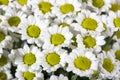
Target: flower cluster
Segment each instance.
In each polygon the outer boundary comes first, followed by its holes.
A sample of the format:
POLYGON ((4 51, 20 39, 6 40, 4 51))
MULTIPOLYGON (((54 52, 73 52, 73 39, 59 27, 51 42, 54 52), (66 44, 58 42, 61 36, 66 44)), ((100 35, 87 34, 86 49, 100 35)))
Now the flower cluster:
POLYGON ((105 80, 109 79, 114 80, 120 80, 120 0, 0 0, 0 80, 80 80, 84 79, 89 80, 105 80))

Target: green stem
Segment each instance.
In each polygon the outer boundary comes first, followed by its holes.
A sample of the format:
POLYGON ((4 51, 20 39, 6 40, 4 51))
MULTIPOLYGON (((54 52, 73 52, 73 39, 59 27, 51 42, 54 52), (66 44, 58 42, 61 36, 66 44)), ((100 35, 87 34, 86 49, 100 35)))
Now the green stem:
POLYGON ((113 34, 105 45, 104 48, 108 46, 112 40, 113 36, 114 37, 116 33, 115 31, 113 34))

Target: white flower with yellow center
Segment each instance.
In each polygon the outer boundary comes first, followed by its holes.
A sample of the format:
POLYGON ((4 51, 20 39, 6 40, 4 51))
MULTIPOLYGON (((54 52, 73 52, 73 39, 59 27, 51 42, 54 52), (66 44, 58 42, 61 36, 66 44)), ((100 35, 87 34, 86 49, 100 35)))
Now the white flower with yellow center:
POLYGON ((31 0, 15 0, 12 2, 14 5, 14 7, 18 8, 16 9, 21 9, 25 11, 26 10, 27 10, 29 6, 30 8, 31 2, 31 0))
POLYGON ((76 15, 76 12, 81 10, 81 3, 77 0, 71 0, 73 1, 69 0, 60 0, 62 1, 56 0, 55 4, 53 8, 52 13, 54 14, 58 17, 62 17, 63 19, 63 17, 76 15), (56 13, 57 13, 58 14, 56 14, 56 13))
POLYGON ((93 12, 92 14, 90 11, 86 10, 82 10, 80 14, 79 12, 78 15, 76 18, 77 23, 73 23, 72 25, 75 30, 78 31, 79 31, 83 34, 89 32, 87 31, 92 32, 96 32, 94 31, 98 32, 102 32, 104 29, 103 25, 101 21, 100 16, 99 16, 95 13, 93 12))
POLYGON ((26 17, 26 13, 25 15, 22 11, 18 11, 17 13, 17 11, 12 9, 8 9, 8 10, 5 15, 6 19, 6 26, 5 27, 9 30, 13 32, 18 32, 18 30, 19 30, 21 25, 26 17))
POLYGON ((17 69, 15 75, 17 79, 18 80, 44 80, 44 75, 40 72, 35 72, 28 70, 21 71, 17 69))
POLYGON ((8 35, 8 31, 6 29, 2 28, 0 28, 0 53, 3 53, 3 48, 7 48, 8 47, 6 46, 11 44, 11 40, 12 40, 11 36, 8 35))
POLYGON ((11 80, 12 78, 12 76, 9 69, 5 70, 0 70, 0 80, 11 80))
POLYGON ((63 18, 58 18, 54 19, 54 22, 50 24, 52 25, 55 26, 53 25, 58 25, 60 27, 64 28, 65 27, 69 27, 70 28, 73 21, 73 18, 71 17, 67 17, 63 18))
POLYGON ((82 77, 83 76, 90 77, 93 73, 95 71, 98 69, 98 61, 94 54, 91 52, 86 52, 81 49, 74 49, 70 54, 67 58, 66 56, 66 58, 68 65, 67 69, 66 69, 69 73, 71 71, 76 74, 82 77))
POLYGON ((113 79, 118 76, 119 70, 119 66, 117 62, 116 63, 114 56, 113 58, 113 54, 112 56, 110 52, 107 53, 103 52, 104 53, 100 53, 98 56, 99 62, 100 60, 99 65, 100 71, 100 75, 103 79, 110 78, 108 79, 113 79))
POLYGON ((21 70, 22 71, 26 70, 27 69, 31 70, 32 71, 41 70, 41 68, 39 62, 39 58, 40 60, 39 55, 41 55, 41 53, 39 49, 37 47, 33 46, 29 47, 29 46, 25 44, 24 47, 16 50, 12 50, 10 55, 9 56, 11 60, 12 60, 15 65, 17 65, 17 69, 21 70))
POLYGON ((19 32, 21 35, 21 39, 24 40, 28 40, 26 41, 30 44, 36 43, 35 44, 40 47, 41 46, 43 42, 43 38, 44 36, 43 35, 47 33, 45 31, 49 23, 47 20, 42 20, 36 16, 29 16, 27 20, 25 21, 24 22, 21 27, 21 30, 19 32))
POLYGON ((116 12, 120 10, 120 5, 119 0, 110 0, 110 5, 111 5, 109 9, 109 11, 111 11, 116 12))
POLYGON ((120 22, 119 24, 120 20, 120 12, 115 12, 117 13, 111 12, 109 12, 108 21, 107 19, 108 23, 108 25, 111 29, 111 32, 118 31, 116 30, 120 29, 120 22))
POLYGON ((55 0, 34 0, 36 1, 31 1, 32 5, 32 9, 34 13, 35 12, 36 15, 41 16, 46 18, 47 16, 47 18, 53 14, 51 14, 52 10, 52 6, 53 7, 55 3, 54 4, 55 0))
POLYGON ((53 75, 49 77, 51 78, 47 80, 68 80, 68 77, 63 75, 64 74, 60 74, 59 76, 53 75))
POLYGON ((105 40, 104 39, 105 37, 98 33, 99 34, 92 33, 94 34, 89 35, 91 34, 86 34, 84 35, 78 34, 76 38, 77 38, 76 42, 78 43, 78 48, 81 48, 85 50, 91 50, 96 52, 100 52, 101 51, 101 47, 105 44, 105 40))
POLYGON ((71 39, 73 35, 72 34, 69 30, 69 28, 67 27, 61 28, 63 27, 59 27, 55 25, 56 26, 53 26, 49 27, 47 32, 46 35, 45 40, 44 38, 45 42, 43 46, 44 49, 47 49, 53 47, 60 47, 69 46, 70 42, 71 44, 71 39))
POLYGON ((42 51, 43 54, 40 56, 39 60, 41 65, 42 65, 43 69, 44 70, 48 72, 53 72, 57 70, 58 68, 66 66, 65 65, 65 57, 67 56, 67 52, 63 50, 62 50, 59 48, 53 48, 51 49, 49 48, 42 51))
POLYGON ((112 49, 108 52, 112 54, 110 55, 114 55, 112 56, 114 57, 116 61, 120 63, 120 43, 119 42, 115 42, 112 47, 112 49))
POLYGON ((0 70, 6 70, 11 68, 11 63, 9 57, 8 58, 9 52, 4 50, 2 54, 1 53, 0 62, 0 70))
POLYGON ((94 10, 94 11, 99 12, 101 12, 108 11, 110 7, 110 0, 88 0, 88 6, 92 7, 94 10))
POLYGON ((119 43, 120 43, 120 28, 119 30, 115 32, 115 36, 112 38, 115 40, 119 43))

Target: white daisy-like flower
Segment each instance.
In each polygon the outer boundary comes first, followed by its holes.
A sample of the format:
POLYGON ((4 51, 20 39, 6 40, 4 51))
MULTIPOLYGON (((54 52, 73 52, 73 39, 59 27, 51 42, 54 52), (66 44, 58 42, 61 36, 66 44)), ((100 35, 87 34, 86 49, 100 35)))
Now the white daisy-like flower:
POLYGON ((28 40, 26 41, 30 44, 36 43, 35 44, 40 47, 42 45, 44 36, 46 33, 45 31, 49 24, 49 21, 47 20, 41 20, 39 17, 35 16, 31 16, 33 15, 29 16, 27 20, 25 21, 24 22, 21 27, 21 31, 20 29, 19 32, 21 35, 21 39, 24 40, 28 40))
POLYGON ((34 71, 38 70, 41 71, 41 68, 39 62, 39 58, 40 60, 39 55, 41 55, 41 53, 39 49, 35 46, 33 46, 29 47, 29 46, 25 44, 24 47, 16 50, 12 50, 10 55, 9 56, 11 60, 11 62, 12 60, 14 64, 17 65, 17 69, 21 70, 22 71, 29 69, 29 70, 34 71))
POLYGON ((93 8, 95 12, 101 12, 108 11, 110 7, 110 0, 88 0, 88 6, 92 7, 93 8))
POLYGON ((74 29, 74 30, 82 32, 80 33, 83 34, 89 32, 102 32, 104 30, 103 23, 101 21, 100 16, 93 12, 93 13, 87 10, 82 10, 80 14, 79 12, 78 15, 76 18, 77 23, 73 23, 72 26, 74 29))
POLYGON ((58 68, 63 67, 64 67, 66 62, 65 61, 66 55, 67 57, 67 52, 59 48, 55 48, 49 49, 50 48, 43 50, 42 53, 44 54, 41 55, 39 60, 41 65, 42 65, 43 69, 44 70, 48 72, 53 72, 57 70, 58 68))
POLYGON ((116 61, 120 63, 120 43, 116 42, 114 43, 112 48, 109 52, 115 59, 116 61))
POLYGON ((51 78, 47 80, 68 80, 68 77, 63 75, 64 74, 60 74, 59 76, 53 75, 49 77, 51 78))
POLYGON ((30 8, 28 7, 30 7, 32 3, 31 4, 31 0, 14 0, 12 3, 14 4, 14 8, 15 7, 18 9, 20 9, 24 11, 28 9, 30 8))
POLYGON ((12 80, 12 74, 11 74, 9 69, 5 70, 0 70, 0 80, 12 80))
POLYGON ((6 70, 11 68, 11 63, 9 57, 8 58, 9 52, 4 50, 2 54, 1 53, 0 62, 0 70, 6 70))
POLYGON ((68 57, 66 57, 67 63, 68 63, 68 67, 65 69, 69 72, 72 71, 74 73, 82 77, 83 76, 89 77, 94 73, 92 72, 97 71, 98 67, 98 61, 94 54, 91 52, 87 52, 86 50, 86 52, 81 49, 76 49, 72 50, 72 51, 68 57))
POLYGON ((58 17, 63 17, 61 18, 68 16, 74 16, 77 14, 75 13, 81 10, 81 3, 77 0, 71 0, 73 1, 69 0, 60 0, 62 1, 56 0, 54 7, 52 9, 52 13, 56 15, 58 17))
POLYGON ((78 44, 78 48, 82 48, 81 49, 93 51, 98 53, 99 52, 102 50, 101 47, 102 46, 105 44, 105 40, 103 39, 106 38, 102 35, 98 33, 96 34, 97 33, 93 33, 91 34, 87 34, 83 35, 79 34, 75 37, 77 38, 76 41, 78 44))
POLYGON ((52 10, 53 5, 54 7, 55 1, 56 0, 34 0, 36 1, 31 1, 32 5, 31 3, 32 7, 32 11, 37 15, 45 18, 48 18, 52 15, 54 14, 51 14, 52 10))
POLYGON ((109 53, 104 52, 102 54, 101 52, 98 56, 97 54, 99 61, 99 65, 98 63, 100 70, 100 76, 104 79, 108 79, 106 78, 113 79, 118 76, 119 70, 119 66, 117 62, 116 62, 114 57, 112 57, 114 56, 110 54, 112 53, 107 52, 109 53))
POLYGON ((55 18, 53 23, 50 24, 52 25, 55 26, 53 25, 58 25, 60 27, 64 28, 65 27, 69 27, 70 28, 74 18, 70 17, 66 17, 62 18, 55 18))
POLYGON ((29 70, 25 70, 23 71, 17 69, 15 75, 17 79, 18 80, 44 80, 44 75, 40 72, 34 72, 29 70))
POLYGON ((113 38, 115 40, 119 43, 120 43, 120 28, 119 30, 115 32, 115 34, 113 38))
POLYGON ((12 40, 11 36, 8 35, 8 31, 6 29, 2 28, 0 28, 0 53, 3 53, 3 48, 8 48, 8 44, 9 46, 11 44, 11 40, 12 40))
POLYGON ((72 34, 69 30, 69 28, 67 27, 61 28, 63 27, 59 27, 55 25, 50 27, 49 27, 46 35, 44 41, 45 39, 44 45, 43 43, 43 48, 46 49, 50 48, 51 47, 60 47, 69 46, 70 42, 71 44, 71 39, 73 35, 72 34))
POLYGON ((113 12, 109 12, 109 15, 107 21, 108 21, 108 25, 111 29, 111 32, 118 31, 116 30, 120 29, 120 22, 119 24, 120 20, 120 11, 119 11, 115 13, 113 12))
POLYGON ((5 15, 6 18, 6 22, 3 24, 7 25, 5 27, 9 30, 13 32, 18 32, 18 30, 19 30, 21 25, 26 18, 26 14, 25 14, 21 11, 17 11, 13 9, 9 8, 11 9, 8 9, 5 15))
POLYGON ((110 5, 111 5, 109 9, 109 11, 111 11, 115 12, 120 11, 120 5, 119 0, 110 0, 110 5))
POLYGON ((102 35, 106 36, 106 37, 114 35, 113 34, 113 32, 111 32, 111 29, 108 25, 108 23, 107 18, 110 16, 106 15, 101 15, 101 17, 100 17, 103 24, 104 29, 105 28, 103 32, 102 31, 102 35))

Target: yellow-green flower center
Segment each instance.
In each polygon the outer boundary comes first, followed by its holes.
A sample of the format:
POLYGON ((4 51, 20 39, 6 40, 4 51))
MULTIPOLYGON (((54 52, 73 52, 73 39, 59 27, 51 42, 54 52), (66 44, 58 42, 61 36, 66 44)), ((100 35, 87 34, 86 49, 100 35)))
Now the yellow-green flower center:
POLYGON ((7 80, 7 75, 5 73, 1 72, 0 73, 0 80, 7 80))
POLYGON ((60 60, 60 56, 56 53, 54 52, 52 53, 48 53, 46 57, 46 60, 49 65, 54 66, 58 64, 59 64, 60 60))
POLYGON ((35 63, 36 61, 36 56, 32 53, 27 53, 23 56, 23 60, 24 64, 26 64, 30 66, 31 65, 35 63))
POLYGON ((70 26, 69 24, 65 23, 61 23, 58 25, 64 27, 62 28, 70 26))
POLYGON ((72 45, 77 47, 76 37, 75 36, 71 38, 73 39, 71 40, 75 41, 71 43, 72 45))
POLYGON ((48 2, 41 2, 38 4, 39 10, 41 10, 43 14, 45 14, 49 12, 51 12, 51 10, 52 4, 48 2))
POLYGON ((64 4, 60 6, 60 10, 63 14, 67 14, 67 13, 75 11, 74 10, 74 6, 71 4, 67 3, 65 4, 64 4))
POLYGON ((86 48, 92 48, 96 45, 96 41, 93 37, 89 36, 87 36, 83 38, 83 44, 84 44, 86 48))
POLYGON ((61 44, 64 43, 65 39, 65 38, 62 34, 58 33, 54 34, 53 34, 50 39, 52 44, 54 44, 56 46, 61 44))
POLYGON ((116 35, 119 40, 120 38, 120 30, 118 31, 116 31, 116 35))
POLYGON ((115 27, 120 27, 120 17, 118 17, 114 19, 114 23, 115 27))
POLYGON ((10 0, 0 0, 0 5, 8 5, 9 1, 10 0))
POLYGON ((107 52, 110 50, 110 46, 106 46, 102 49, 107 52))
POLYGON ((5 33, 1 32, 0 33, 0 42, 2 42, 5 38, 6 37, 5 33))
POLYGON ((24 72, 23 75, 24 79, 27 80, 33 80, 35 76, 35 74, 31 72, 27 71, 28 72, 24 72))
POLYGON ((120 6, 119 5, 115 3, 116 4, 111 4, 111 6, 110 10, 115 11, 113 12, 118 12, 116 11, 120 10, 120 6))
POLYGON ((102 65, 103 67, 106 71, 111 72, 114 70, 114 65, 111 60, 112 59, 106 58, 105 58, 102 65))
POLYGON ((15 26, 16 27, 20 24, 21 20, 18 16, 12 16, 14 17, 10 17, 8 20, 9 25, 11 26, 15 26))
POLYGON ((18 0, 18 3, 23 6, 24 5, 28 4, 27 3, 27 0, 18 0))
POLYGON ((117 50, 115 53, 115 58, 119 60, 120 60, 120 50, 117 50))
POLYGON ((38 38, 41 32, 41 30, 38 26, 34 25, 29 25, 26 31, 28 36, 34 38, 38 38))
POLYGON ((77 57, 74 61, 74 63, 75 67, 79 69, 84 71, 90 69, 91 65, 91 60, 86 57, 82 56, 77 57))
POLYGON ((92 0, 92 4, 96 7, 98 8, 102 8, 103 7, 105 3, 104 4, 104 0, 92 0))
POLYGON ((0 24, 2 21, 2 19, 0 19, 0 24))
POLYGON ((7 64, 7 58, 6 57, 2 55, 0 59, 0 66, 3 66, 7 64))
POLYGON ((89 30, 95 30, 97 27, 98 26, 96 21, 94 19, 90 18, 85 18, 82 22, 81 26, 86 29, 89 30))
POLYGON ((87 2, 87 0, 82 0, 82 2, 87 2))

